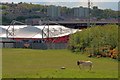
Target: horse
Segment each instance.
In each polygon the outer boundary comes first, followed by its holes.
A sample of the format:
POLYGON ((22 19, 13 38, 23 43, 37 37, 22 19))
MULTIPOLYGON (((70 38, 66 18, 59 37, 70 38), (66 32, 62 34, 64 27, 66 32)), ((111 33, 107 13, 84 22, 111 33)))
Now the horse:
POLYGON ((85 67, 86 66, 90 67, 89 68, 89 70, 91 70, 93 66, 93 63, 91 61, 87 61, 79 60, 78 59, 77 64, 81 70, 81 66, 85 67))

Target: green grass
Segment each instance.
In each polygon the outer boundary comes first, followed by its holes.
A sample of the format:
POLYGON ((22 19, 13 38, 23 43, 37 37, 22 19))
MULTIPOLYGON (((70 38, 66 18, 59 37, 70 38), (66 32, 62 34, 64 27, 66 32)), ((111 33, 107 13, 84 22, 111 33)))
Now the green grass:
POLYGON ((3 61, 3 69, 2 69, 3 74, 3 78, 118 78, 118 64, 117 60, 112 59, 108 58, 89 58, 88 59, 87 54, 79 54, 73 53, 68 50, 45 50, 27 49, 4 49, 1 51, 3 51, 2 55, 3 61), (91 60, 93 63, 93 67, 92 71, 88 71, 88 69, 84 69, 80 70, 76 63, 77 60, 91 60), (63 66, 67 68, 64 70, 59 69, 63 66))

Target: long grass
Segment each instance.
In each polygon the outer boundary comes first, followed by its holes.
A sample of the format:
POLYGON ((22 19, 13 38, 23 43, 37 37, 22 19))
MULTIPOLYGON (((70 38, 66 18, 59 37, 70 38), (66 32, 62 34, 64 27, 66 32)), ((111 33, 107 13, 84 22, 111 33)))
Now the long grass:
POLYGON ((116 60, 108 58, 89 58, 88 59, 87 54, 83 54, 79 53, 80 54, 74 54, 68 50, 64 49, 65 50, 45 50, 27 49, 3 49, 2 52, 2 57, 3 67, 2 65, 3 78, 117 78, 118 76, 118 63, 116 60), (93 69, 90 71, 88 71, 88 68, 82 69, 80 70, 76 63, 77 60, 91 60, 93 63, 93 69), (63 66, 67 68, 63 70, 60 68, 63 67, 63 66))

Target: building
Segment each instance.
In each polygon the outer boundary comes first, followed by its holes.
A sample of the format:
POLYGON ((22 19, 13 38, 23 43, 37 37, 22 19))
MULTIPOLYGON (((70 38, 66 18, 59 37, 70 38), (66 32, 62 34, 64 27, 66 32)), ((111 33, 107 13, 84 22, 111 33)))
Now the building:
POLYGON ((85 18, 89 17, 89 9, 88 8, 84 8, 84 16, 85 18))
POLYGON ((57 18, 60 17, 61 13, 60 15, 60 7, 58 6, 50 5, 49 7, 48 5, 47 11, 47 15, 53 18, 57 18))
POLYGON ((73 8, 73 13, 74 17, 79 17, 79 8, 73 8))
POLYGON ((88 17, 88 8, 80 7, 76 7, 78 8, 73 8, 73 13, 74 17, 79 18, 84 18, 88 17))
POLYGON ((6 42, 7 38, 11 40, 14 40, 20 42, 22 41, 23 42, 29 41, 42 40, 46 42, 47 44, 47 42, 56 43, 64 42, 67 43, 69 39, 69 35, 72 34, 77 33, 75 32, 80 31, 79 29, 75 29, 67 28, 63 26, 59 25, 38 25, 34 26, 28 25, 12 25, 14 26, 10 25, 12 26, 0 26, 0 30, 1 28, 2 32, 0 32, 0 39, 4 38, 6 42), (13 30, 15 31, 12 31, 13 30))
POLYGON ((74 17, 75 17, 79 18, 84 17, 84 8, 82 7, 76 7, 78 8, 73 8, 73 13, 74 17))
POLYGON ((25 22, 27 25, 41 25, 42 23, 40 18, 34 18, 32 19, 26 19, 25 22))

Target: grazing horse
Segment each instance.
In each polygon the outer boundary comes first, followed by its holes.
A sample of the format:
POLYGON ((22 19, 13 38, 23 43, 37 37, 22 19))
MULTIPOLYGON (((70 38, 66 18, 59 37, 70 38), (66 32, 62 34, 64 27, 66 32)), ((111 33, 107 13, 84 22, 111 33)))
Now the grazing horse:
POLYGON ((91 70, 93 65, 91 61, 79 61, 81 60, 77 61, 77 64, 81 70, 81 66, 85 67, 83 66, 88 66, 89 68, 89 70, 91 70))

